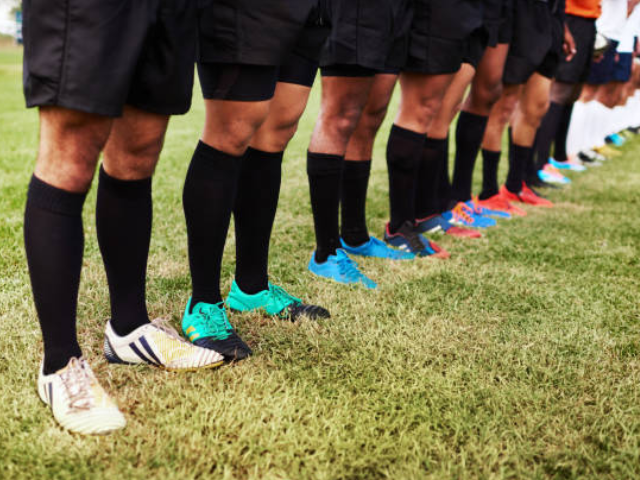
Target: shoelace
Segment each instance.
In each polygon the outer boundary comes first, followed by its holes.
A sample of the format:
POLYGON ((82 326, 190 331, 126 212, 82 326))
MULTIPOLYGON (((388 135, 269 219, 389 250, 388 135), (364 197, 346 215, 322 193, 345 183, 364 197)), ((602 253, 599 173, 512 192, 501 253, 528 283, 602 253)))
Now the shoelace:
POLYGON ((459 203, 459 204, 455 206, 452 212, 457 220, 461 218, 461 219, 470 224, 474 224, 474 220, 468 212, 472 210, 468 206, 463 203, 459 203))
POLYGON ((157 318, 150 323, 159 330, 160 330, 172 338, 178 341, 185 343, 189 343, 185 339, 181 337, 178 333, 169 323, 167 319, 161 318, 157 318))
POLYGON ((481 206, 474 200, 473 199, 471 203, 473 206, 471 209, 472 212, 477 215, 485 215, 487 211, 488 210, 481 206))
POLYGON ((277 316, 284 317, 290 316, 288 311, 291 306, 299 304, 300 302, 299 300, 291 295, 282 288, 278 286, 269 284, 269 291, 272 297, 275 304, 279 307, 281 306, 281 309, 279 315, 277 316))
POLYGON ((359 270, 356 264, 345 254, 338 257, 338 269, 340 274, 349 280, 354 281, 359 281, 363 276, 359 270))
POLYGON ((84 359, 71 358, 67 368, 59 375, 67 392, 70 408, 74 410, 87 410, 91 408, 93 404, 93 398, 91 391, 92 378, 88 370, 89 367, 84 359))
POLYGON ((212 336, 227 335, 231 333, 233 329, 226 316, 221 309, 217 308, 217 305, 211 305, 198 308, 198 312, 206 321, 203 327, 204 332, 200 332, 202 336, 212 336))

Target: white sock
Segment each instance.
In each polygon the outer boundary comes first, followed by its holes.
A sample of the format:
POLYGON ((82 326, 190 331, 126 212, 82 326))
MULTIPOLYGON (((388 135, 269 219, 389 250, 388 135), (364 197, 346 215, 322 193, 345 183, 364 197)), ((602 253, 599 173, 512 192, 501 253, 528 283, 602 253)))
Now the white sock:
POLYGON ((566 147, 568 155, 576 155, 581 149, 581 137, 582 131, 585 127, 585 103, 578 101, 574 104, 567 137, 567 145, 566 147))

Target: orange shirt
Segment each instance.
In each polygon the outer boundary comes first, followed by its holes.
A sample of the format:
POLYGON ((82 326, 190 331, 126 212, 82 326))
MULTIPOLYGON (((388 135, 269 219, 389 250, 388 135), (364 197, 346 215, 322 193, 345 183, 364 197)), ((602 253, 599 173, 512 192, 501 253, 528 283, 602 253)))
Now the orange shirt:
POLYGON ((597 19, 601 13, 601 0, 566 0, 566 6, 565 10, 567 14, 585 18, 597 19))

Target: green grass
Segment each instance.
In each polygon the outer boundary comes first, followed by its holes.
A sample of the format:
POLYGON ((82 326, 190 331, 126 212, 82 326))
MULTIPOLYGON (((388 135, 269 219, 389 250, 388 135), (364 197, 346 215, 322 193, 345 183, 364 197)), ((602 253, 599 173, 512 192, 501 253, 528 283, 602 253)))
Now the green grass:
MULTIPOLYGON (((361 262, 365 271, 382 284, 376 294, 316 280, 305 271, 313 240, 304 155, 318 107, 318 88, 285 159, 283 192, 272 247, 271 275, 288 290, 332 309, 331 321, 293 325, 249 315, 233 315, 232 320, 257 354, 239 365, 201 373, 178 375, 145 368, 108 366, 101 356, 102 328, 109 313, 106 283, 95 238, 93 189, 85 213, 87 244, 79 311, 79 333, 82 346, 101 380, 117 400, 130 422, 124 432, 104 438, 85 438, 61 431, 36 395, 35 384, 42 346, 30 293, 23 250, 21 225, 25 191, 36 153, 37 115, 23 108, 19 49, 0 49, 0 375, 0 477, 7 478, 113 479, 118 478, 412 479, 417 478, 637 478, 640 474, 640 251, 640 141, 631 142, 622 158, 577 176, 571 188, 550 194, 558 208, 502 223, 478 241, 440 239, 454 256, 447 262, 426 259, 397 265, 373 260, 361 262)), ((189 290, 185 235, 180 194, 189 159, 203 123, 203 108, 198 93, 192 113, 173 120, 154 186, 156 211, 149 276, 149 304, 153 316, 169 316, 177 327, 189 290)), ((377 144, 368 206, 371 230, 379 235, 387 215, 384 145, 389 126, 387 121, 377 144)), ((225 292, 233 276, 233 239, 230 235, 223 274, 225 292)))

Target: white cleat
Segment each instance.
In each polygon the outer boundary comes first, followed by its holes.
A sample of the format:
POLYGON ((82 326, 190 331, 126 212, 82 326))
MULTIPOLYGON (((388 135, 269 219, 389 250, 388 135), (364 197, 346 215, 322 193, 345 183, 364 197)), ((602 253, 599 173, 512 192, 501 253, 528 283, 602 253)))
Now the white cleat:
POLYGON ((98 382, 88 363, 82 358, 71 358, 66 367, 50 375, 45 375, 41 367, 38 382, 38 393, 42 401, 50 406, 56 421, 63 427, 69 431, 86 435, 99 434, 106 434, 124 428, 126 424, 125 418, 114 402, 98 382))
POLYGON ((109 321, 106 326, 104 346, 104 353, 108 363, 131 364, 150 364, 171 371, 191 371, 216 367, 223 364, 224 358, 216 351, 197 346, 185 340, 165 321, 161 319, 157 319, 138 328, 126 336, 118 336, 113 329, 109 321))

